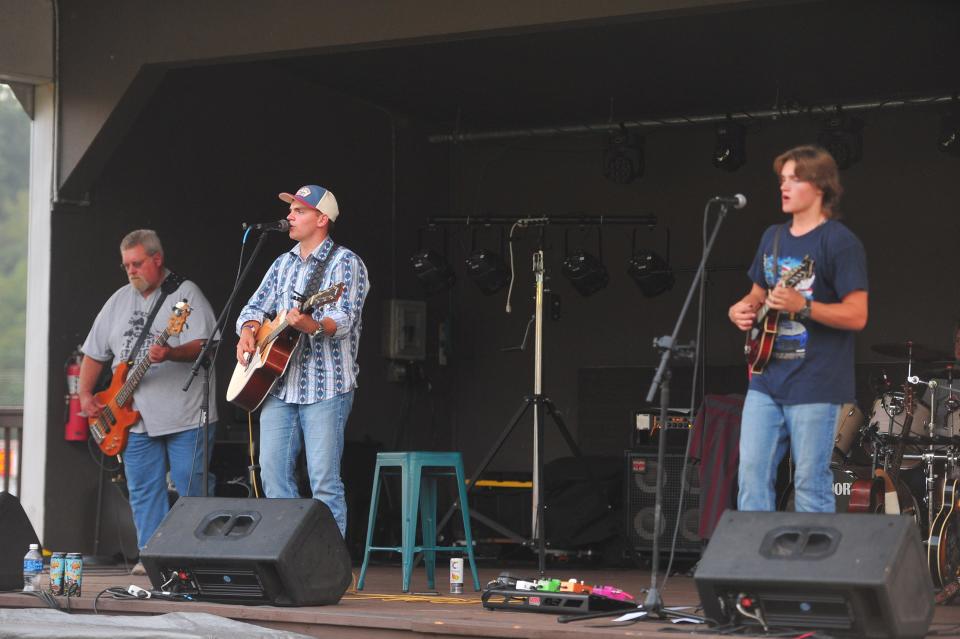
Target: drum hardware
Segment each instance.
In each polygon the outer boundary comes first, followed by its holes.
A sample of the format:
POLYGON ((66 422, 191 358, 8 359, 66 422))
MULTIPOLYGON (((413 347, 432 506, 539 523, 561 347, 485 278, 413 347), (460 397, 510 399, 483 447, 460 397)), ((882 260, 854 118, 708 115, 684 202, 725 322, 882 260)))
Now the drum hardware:
POLYGON ((951 361, 954 359, 953 354, 933 348, 908 340, 904 342, 874 344, 870 347, 872 351, 878 354, 902 360, 915 361, 935 362, 942 361, 951 361))

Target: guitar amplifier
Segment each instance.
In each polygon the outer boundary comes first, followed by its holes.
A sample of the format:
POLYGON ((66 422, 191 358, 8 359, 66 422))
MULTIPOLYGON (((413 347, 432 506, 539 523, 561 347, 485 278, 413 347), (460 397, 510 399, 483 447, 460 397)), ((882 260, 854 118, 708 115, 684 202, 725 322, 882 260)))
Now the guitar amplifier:
POLYGON ((676 525, 679 518, 680 526, 677 535, 676 552, 686 554, 699 554, 703 546, 699 535, 700 497, 699 467, 693 463, 687 464, 685 488, 683 492, 682 508, 679 513, 684 457, 683 453, 671 452, 665 454, 664 461, 662 518, 659 531, 655 531, 655 509, 657 470, 657 448, 649 447, 639 451, 628 451, 625 456, 626 485, 626 538, 629 545, 637 552, 652 552, 654 538, 656 534, 660 553, 669 553, 676 525))

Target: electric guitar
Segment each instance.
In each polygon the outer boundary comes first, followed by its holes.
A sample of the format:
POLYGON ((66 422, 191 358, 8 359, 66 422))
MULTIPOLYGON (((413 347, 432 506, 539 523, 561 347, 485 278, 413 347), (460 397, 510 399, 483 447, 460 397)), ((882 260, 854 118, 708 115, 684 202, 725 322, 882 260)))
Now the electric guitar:
POLYGON ((928 565, 931 576, 936 587, 943 588, 950 582, 956 582, 960 576, 960 525, 954 515, 960 487, 960 478, 951 480, 944 478, 941 507, 932 525, 928 543, 928 565))
MULTIPOLYGON (((250 412, 257 409, 286 370, 293 352, 299 341, 301 332, 289 326, 286 320, 286 311, 282 311, 276 318, 261 325, 257 332, 255 349, 246 364, 236 364, 226 395, 227 400, 250 412)), ((333 303, 342 295, 345 285, 341 282, 323 290, 307 298, 300 303, 299 310, 304 313, 310 313, 317 307, 333 303)))
MULTIPOLYGON (((126 361, 119 364, 115 370, 108 388, 94 396, 103 405, 98 416, 88 419, 89 429, 96 443, 104 453, 111 456, 120 454, 125 448, 129 437, 129 429, 140 420, 140 413, 130 407, 134 392, 153 363, 146 355, 132 370, 126 361)), ((173 312, 168 321, 167 326, 154 341, 154 345, 165 346, 170 336, 181 333, 192 310, 185 299, 174 305, 173 312)))
MULTIPOLYGON (((753 325, 747 334, 744 350, 748 365, 751 374, 761 374, 771 357, 775 339, 776 339, 781 311, 769 308, 766 300, 758 311, 753 325)), ((790 270, 782 276, 776 286, 794 288, 803 280, 812 276, 813 262, 809 256, 805 256, 800 265, 790 270)))

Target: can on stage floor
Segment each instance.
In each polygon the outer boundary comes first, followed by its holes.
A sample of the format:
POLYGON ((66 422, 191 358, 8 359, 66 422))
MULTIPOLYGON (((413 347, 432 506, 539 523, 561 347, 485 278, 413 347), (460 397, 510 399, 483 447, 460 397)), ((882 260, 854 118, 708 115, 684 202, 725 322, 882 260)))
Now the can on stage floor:
POLYGON ((61 552, 55 552, 51 554, 49 580, 51 594, 60 596, 64 594, 64 581, 65 559, 65 553, 61 552))
POLYGON ((450 592, 453 594, 459 594, 463 592, 463 558, 450 558, 450 592))
POLYGON ((63 586, 64 589, 63 594, 69 597, 81 597, 82 589, 83 562, 81 553, 68 553, 65 558, 63 586))

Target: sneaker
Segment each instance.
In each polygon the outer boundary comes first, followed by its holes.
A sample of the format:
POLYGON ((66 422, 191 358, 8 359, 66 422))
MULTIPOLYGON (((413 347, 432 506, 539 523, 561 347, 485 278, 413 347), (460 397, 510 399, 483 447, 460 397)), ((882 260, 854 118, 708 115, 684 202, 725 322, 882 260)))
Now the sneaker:
POLYGON ((146 571, 144 565, 139 560, 133 567, 130 572, 131 575, 135 575, 140 576, 146 575, 146 571))

